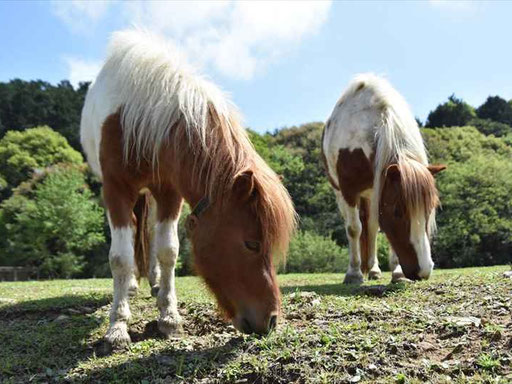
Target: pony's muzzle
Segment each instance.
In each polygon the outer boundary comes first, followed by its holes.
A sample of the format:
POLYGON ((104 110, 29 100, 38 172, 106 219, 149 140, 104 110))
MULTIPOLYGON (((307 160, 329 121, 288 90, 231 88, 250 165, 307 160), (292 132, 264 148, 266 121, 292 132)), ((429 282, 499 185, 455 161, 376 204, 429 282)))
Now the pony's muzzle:
POLYGON ((273 331, 277 327, 278 318, 277 314, 273 313, 272 312, 269 316, 265 316, 260 320, 254 316, 245 316, 237 317, 233 319, 233 324, 235 328, 242 332, 246 334, 256 334, 262 336, 266 335, 273 331))

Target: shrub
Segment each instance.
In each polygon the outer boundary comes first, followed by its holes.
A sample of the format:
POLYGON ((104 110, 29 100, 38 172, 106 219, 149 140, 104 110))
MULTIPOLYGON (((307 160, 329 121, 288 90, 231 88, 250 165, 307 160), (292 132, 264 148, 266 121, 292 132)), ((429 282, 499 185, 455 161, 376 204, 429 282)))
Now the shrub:
POLYGON ((43 169, 49 166, 60 163, 81 164, 83 161, 81 154, 72 148, 63 136, 48 127, 38 127, 36 128, 28 129, 22 132, 10 131, 0 140, 0 183, 1 195, 4 199, 10 195, 12 188, 16 187, 20 183, 29 179, 37 169, 43 169))
POLYGON ((103 228, 103 213, 101 207, 92 199, 92 195, 85 183, 82 170, 72 166, 59 166, 51 169, 45 174, 37 176, 33 181, 21 185, 10 198, 2 203, 0 213, 0 230, 4 235, 1 246, 0 263, 10 265, 32 265, 38 267, 41 275, 49 277, 70 277, 78 274, 84 266, 86 252, 104 241, 103 228))
POLYGON ((339 247, 333 240, 308 231, 303 231, 297 233, 291 242, 287 261, 285 266, 281 267, 281 272, 288 273, 294 273, 298 272, 303 273, 334 272, 344 272, 348 266, 348 253, 347 249, 339 247))

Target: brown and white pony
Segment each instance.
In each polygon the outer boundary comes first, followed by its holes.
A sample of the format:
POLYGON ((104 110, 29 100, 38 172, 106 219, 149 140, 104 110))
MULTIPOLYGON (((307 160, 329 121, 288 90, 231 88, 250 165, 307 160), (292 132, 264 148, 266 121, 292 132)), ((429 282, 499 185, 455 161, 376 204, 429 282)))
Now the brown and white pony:
POLYGON ((178 330, 180 321, 175 290, 174 272, 179 246, 177 226, 183 199, 194 208, 187 220, 187 230, 193 246, 195 267, 217 299, 219 305, 238 330, 249 333, 267 333, 275 326, 280 309, 280 294, 273 267, 273 255, 285 255, 296 220, 291 199, 277 176, 257 154, 251 144, 234 107, 219 89, 187 67, 176 50, 158 37, 136 30, 116 32, 112 38, 107 59, 87 95, 81 119, 81 141, 91 167, 101 178, 112 238, 109 260, 114 281, 114 297, 106 340, 116 347, 130 342, 127 325, 130 315, 128 299, 134 276, 144 263, 137 260, 145 254, 142 240, 147 193, 139 194, 144 189, 149 190, 157 203, 156 223, 151 243, 148 278, 160 312, 158 329, 167 336, 178 330))
POLYGON ((390 258, 393 282, 402 279, 428 279, 433 269, 430 246, 430 236, 435 228, 435 210, 439 203, 438 194, 433 176, 446 168, 441 165, 428 165, 426 150, 417 124, 404 99, 387 81, 372 74, 363 74, 357 76, 341 96, 325 126, 322 142, 322 150, 329 179, 336 195, 338 205, 344 219, 350 250, 350 262, 344 283, 362 283, 364 273, 368 273, 369 279, 378 279, 381 275, 376 254, 376 240, 379 226, 386 235, 392 247, 390 258))

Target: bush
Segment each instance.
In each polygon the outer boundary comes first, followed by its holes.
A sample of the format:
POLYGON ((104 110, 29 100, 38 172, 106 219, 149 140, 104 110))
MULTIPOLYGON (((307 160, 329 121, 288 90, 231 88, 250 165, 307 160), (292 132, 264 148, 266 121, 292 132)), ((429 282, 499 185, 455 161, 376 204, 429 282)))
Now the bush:
POLYGON ((440 176, 438 185, 441 195, 442 209, 438 215, 438 232, 434 246, 434 254, 436 262, 440 267, 459 267, 501 264, 509 263, 512 252, 512 162, 508 159, 504 159, 497 157, 477 156, 463 163, 455 163, 450 165, 448 170, 440 176))
POLYGON ((512 254, 512 200, 510 196, 512 189, 512 148, 502 139, 484 135, 471 126, 461 128, 427 129, 423 130, 431 157, 432 162, 448 164, 448 169, 436 178, 442 205, 437 216, 438 231, 433 246, 433 257, 439 267, 455 267, 489 265, 507 262, 512 254))
POLYGON ((84 256, 87 252, 104 241, 103 228, 103 210, 92 199, 92 194, 86 186, 82 170, 72 166, 61 166, 52 168, 29 183, 22 184, 11 197, 2 203, 0 211, 0 231, 5 235, 0 246, 0 264, 15 265, 30 265, 38 267, 41 275, 54 278, 76 276, 83 268, 85 263, 84 256))
POLYGON ((0 183, 1 195, 4 199, 11 194, 11 190, 22 182, 28 180, 38 168, 41 170, 45 168, 59 163, 78 164, 82 164, 83 160, 81 154, 73 149, 68 143, 65 138, 48 127, 39 127, 28 129, 22 132, 10 131, 0 140, 0 183))
POLYGON ((303 231, 297 233, 291 242, 287 261, 285 266, 281 267, 281 272, 286 273, 298 273, 345 272, 348 266, 348 253, 347 249, 339 247, 334 241, 309 231, 303 231))

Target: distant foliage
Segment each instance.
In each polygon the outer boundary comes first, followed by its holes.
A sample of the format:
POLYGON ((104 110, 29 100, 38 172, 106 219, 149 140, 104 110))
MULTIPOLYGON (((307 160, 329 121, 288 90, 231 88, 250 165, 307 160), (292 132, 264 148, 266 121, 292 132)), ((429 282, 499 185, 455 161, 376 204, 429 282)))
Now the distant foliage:
POLYGON ((475 118, 475 119, 470 120, 469 125, 474 126, 477 130, 486 135, 493 135, 497 137, 504 137, 508 135, 512 135, 512 126, 501 122, 495 121, 488 119, 475 118))
POLYGON ((298 272, 305 273, 332 272, 344 272, 348 265, 348 252, 346 248, 341 248, 332 240, 311 232, 305 231, 301 231, 292 239, 286 265, 282 268, 282 272, 289 273, 294 273, 298 272))
POLYGON ((506 124, 512 127, 512 103, 508 102, 504 99, 498 96, 489 96, 484 104, 477 108, 476 112, 479 118, 484 119, 488 119, 497 122, 506 124))
POLYGON ((303 171, 284 181, 285 185, 291 195, 300 218, 300 229, 315 232, 323 236, 332 238, 340 245, 346 245, 347 241, 345 233, 332 189, 327 179, 321 156, 321 140, 324 123, 317 122, 283 129, 273 134, 273 142, 284 147, 294 155, 300 157, 304 165, 303 171))
POLYGON ((47 174, 41 175, 19 187, 15 194, 0 205, 0 231, 3 235, 0 241, 0 264, 13 265, 30 265, 38 267, 41 275, 49 277, 70 277, 80 273, 86 261, 84 256, 87 252, 105 240, 103 232, 103 211, 94 200, 85 182, 82 170, 72 166, 59 166, 48 170, 47 174))
POLYGON ((448 169, 437 177, 437 184, 440 192, 442 207, 437 215, 438 230, 433 249, 436 264, 441 267, 453 267, 487 265, 508 262, 512 253, 512 148, 500 139, 485 136, 472 127, 459 128, 427 129, 423 131, 433 162, 448 163, 448 169))
POLYGON ((468 124, 472 119, 476 117, 476 113, 473 107, 472 107, 461 99, 456 98, 455 95, 451 95, 448 100, 448 101, 442 104, 438 105, 436 109, 429 114, 425 126, 428 127, 443 127, 464 126, 468 124))
POLYGON ((73 148, 80 151, 79 130, 81 111, 89 83, 81 83, 76 90, 66 79, 55 85, 40 80, 34 81, 25 81, 16 79, 6 83, 0 83, 0 138, 5 135, 8 130, 21 131, 35 126, 48 125, 64 136, 73 148))
POLYGON ((4 198, 10 195, 12 188, 16 187, 21 182, 29 179, 37 170, 41 170, 49 166, 60 163, 75 164, 81 164, 83 161, 81 154, 69 146, 65 138, 61 135, 48 127, 38 127, 36 128, 28 129, 22 132, 10 131, 0 140, 0 188, 0 197, 4 198))

